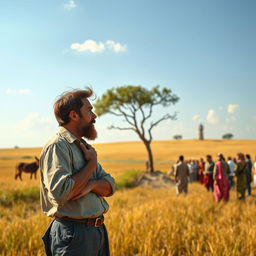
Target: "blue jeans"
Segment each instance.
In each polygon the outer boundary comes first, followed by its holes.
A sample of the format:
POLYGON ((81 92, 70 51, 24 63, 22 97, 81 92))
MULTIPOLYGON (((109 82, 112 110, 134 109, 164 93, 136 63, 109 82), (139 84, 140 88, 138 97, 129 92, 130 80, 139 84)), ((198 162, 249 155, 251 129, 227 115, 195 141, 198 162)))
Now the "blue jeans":
POLYGON ((106 228, 104 224, 99 227, 94 227, 86 224, 63 220, 58 220, 53 221, 48 228, 45 234, 42 238, 44 243, 46 255, 49 256, 110 256, 109 249, 108 236, 106 228))

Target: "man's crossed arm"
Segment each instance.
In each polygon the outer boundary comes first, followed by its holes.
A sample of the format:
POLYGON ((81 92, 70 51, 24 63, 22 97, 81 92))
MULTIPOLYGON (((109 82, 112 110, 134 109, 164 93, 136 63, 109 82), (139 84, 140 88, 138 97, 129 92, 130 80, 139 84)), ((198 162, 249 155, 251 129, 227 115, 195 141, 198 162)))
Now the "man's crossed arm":
POLYGON ((87 148, 81 141, 80 145, 79 145, 83 153, 85 158, 87 161, 87 165, 81 170, 79 172, 72 175, 72 179, 73 179, 75 183, 73 188, 68 197, 68 200, 76 200, 81 197, 82 197, 91 192, 103 197, 110 196, 112 193, 112 188, 110 184, 107 180, 102 179, 96 180, 89 180, 93 172, 96 170, 97 166, 97 153, 94 148, 88 145, 87 148))

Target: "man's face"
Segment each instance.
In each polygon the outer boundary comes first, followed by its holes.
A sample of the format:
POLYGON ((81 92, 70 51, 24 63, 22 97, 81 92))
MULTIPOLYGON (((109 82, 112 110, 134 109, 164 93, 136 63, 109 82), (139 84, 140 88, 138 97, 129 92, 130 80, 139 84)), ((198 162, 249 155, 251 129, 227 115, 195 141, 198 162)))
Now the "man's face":
POLYGON ((84 99, 82 100, 84 104, 80 110, 81 112, 81 116, 78 122, 77 127, 78 130, 82 137, 84 137, 90 140, 92 140, 96 139, 97 135, 97 131, 95 129, 94 125, 96 117, 97 117, 92 110, 93 108, 89 101, 86 99, 84 99))

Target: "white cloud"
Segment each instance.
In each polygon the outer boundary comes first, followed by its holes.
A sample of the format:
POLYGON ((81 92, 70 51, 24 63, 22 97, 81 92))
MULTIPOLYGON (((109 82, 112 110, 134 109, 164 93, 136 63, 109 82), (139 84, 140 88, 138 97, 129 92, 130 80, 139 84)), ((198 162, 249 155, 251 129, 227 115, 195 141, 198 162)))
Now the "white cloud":
POLYGON ((196 115, 193 115, 192 119, 194 123, 195 122, 198 121, 200 117, 198 114, 194 114, 196 115))
POLYGON ((29 89, 11 89, 9 88, 5 90, 5 93, 9 95, 13 94, 17 94, 24 95, 29 93, 32 91, 29 89))
POLYGON ((75 0, 69 0, 68 2, 64 4, 64 8, 70 10, 71 10, 76 7, 76 5, 74 1, 75 0))
POLYGON ((227 108, 227 112, 230 113, 234 113, 239 109, 240 105, 236 104, 229 104, 227 108))
POLYGON ((107 49, 116 53, 118 53, 123 52, 127 50, 127 48, 126 46, 112 40, 107 40, 105 43, 101 42, 97 42, 93 40, 87 40, 82 43, 72 43, 70 47, 70 48, 79 52, 88 51, 93 53, 102 52, 106 50, 107 49))
POLYGON ((117 53, 121 52, 125 52, 127 49, 126 45, 121 45, 120 43, 116 42, 115 42, 112 40, 108 40, 106 43, 106 44, 110 50, 111 50, 117 53))
POLYGON ((219 122, 219 120, 214 110, 210 109, 211 110, 208 110, 207 118, 207 122, 211 124, 215 124, 219 122))
POLYGON ((81 44, 77 43, 73 43, 70 48, 79 52, 86 51, 93 52, 91 53, 101 52, 105 50, 105 45, 101 42, 98 43, 92 40, 86 40, 85 42, 81 44))

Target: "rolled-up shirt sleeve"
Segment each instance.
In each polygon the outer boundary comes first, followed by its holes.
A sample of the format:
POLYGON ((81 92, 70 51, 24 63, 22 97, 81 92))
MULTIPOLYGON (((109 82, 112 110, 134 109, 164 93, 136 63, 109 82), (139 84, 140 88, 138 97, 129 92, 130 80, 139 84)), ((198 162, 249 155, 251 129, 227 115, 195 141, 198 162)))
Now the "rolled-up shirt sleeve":
POLYGON ((112 192, 109 196, 113 195, 115 192, 116 188, 115 183, 115 179, 109 174, 105 172, 105 171, 99 163, 98 162, 96 173, 97 179, 102 179, 108 181, 111 186, 112 190, 112 192))
POLYGON ((71 178, 72 172, 72 165, 70 157, 68 148, 63 144, 51 144, 45 153, 42 164, 43 165, 42 172, 43 176, 44 184, 48 192, 48 196, 50 200, 53 204, 62 205, 66 202, 69 194, 73 188, 74 184, 74 180, 71 178))

